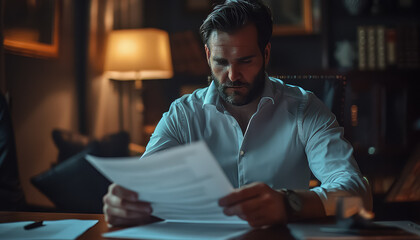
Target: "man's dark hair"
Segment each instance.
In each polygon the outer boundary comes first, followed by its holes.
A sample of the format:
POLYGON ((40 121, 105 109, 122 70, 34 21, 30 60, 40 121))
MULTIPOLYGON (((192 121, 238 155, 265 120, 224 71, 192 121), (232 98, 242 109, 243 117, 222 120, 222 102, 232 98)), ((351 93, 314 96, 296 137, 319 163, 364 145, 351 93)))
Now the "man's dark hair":
POLYGON ((272 33, 273 23, 270 9, 259 0, 226 0, 225 3, 215 6, 213 10, 204 21, 200 28, 200 33, 204 44, 207 44, 213 30, 219 30, 225 32, 232 33, 250 23, 254 23, 258 32, 258 44, 261 51, 263 53, 266 46, 270 40, 272 33))

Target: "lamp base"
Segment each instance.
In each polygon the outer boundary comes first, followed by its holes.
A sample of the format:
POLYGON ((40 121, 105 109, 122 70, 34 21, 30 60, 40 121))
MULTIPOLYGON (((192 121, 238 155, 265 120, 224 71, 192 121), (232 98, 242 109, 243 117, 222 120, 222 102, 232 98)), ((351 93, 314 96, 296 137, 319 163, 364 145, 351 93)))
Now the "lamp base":
POLYGON ((143 83, 142 85, 142 80, 136 80, 135 83, 135 89, 142 89, 143 83))

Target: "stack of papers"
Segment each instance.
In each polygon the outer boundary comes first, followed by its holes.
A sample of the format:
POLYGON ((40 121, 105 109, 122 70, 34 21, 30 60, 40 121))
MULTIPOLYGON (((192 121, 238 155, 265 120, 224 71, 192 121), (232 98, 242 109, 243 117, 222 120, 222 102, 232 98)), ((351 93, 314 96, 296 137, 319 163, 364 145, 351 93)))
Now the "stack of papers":
POLYGON ((103 236, 108 238, 147 239, 186 240, 195 239, 205 240, 226 239, 230 239, 244 234, 250 230, 249 225, 237 224, 221 224, 213 223, 209 224, 197 223, 191 223, 179 222, 165 221, 147 225, 129 228, 104 234, 103 236))
POLYGON ((293 237, 300 240, 311 239, 329 239, 333 240, 346 239, 346 240, 353 239, 363 239, 367 238, 372 239, 420 239, 416 236, 420 236, 420 226, 413 222, 409 221, 378 221, 373 223, 379 227, 377 228, 359 228, 361 229, 353 228, 341 228, 334 224, 328 224, 299 223, 287 224, 293 237))
MULTIPOLYGON (((85 158, 109 180, 138 193, 140 199, 151 203, 154 215, 167 221, 134 228, 129 231, 136 231, 135 237, 140 238, 151 238, 154 232, 158 238, 163 238, 162 233, 172 233, 179 230, 177 238, 164 238, 168 239, 185 239, 189 236, 194 237, 194 233, 199 233, 201 237, 208 235, 203 233, 204 229, 219 229, 219 233, 223 235, 234 233, 243 233, 250 230, 248 223, 235 216, 229 217, 223 214, 222 208, 217 205, 218 200, 232 192, 233 188, 220 166, 204 142, 198 142, 176 147, 156 153, 139 161, 139 157, 113 158, 102 158, 91 156, 85 158), (137 231, 143 229, 144 236, 137 231)), ((119 238, 116 231, 103 236, 109 237, 114 236, 119 238)))

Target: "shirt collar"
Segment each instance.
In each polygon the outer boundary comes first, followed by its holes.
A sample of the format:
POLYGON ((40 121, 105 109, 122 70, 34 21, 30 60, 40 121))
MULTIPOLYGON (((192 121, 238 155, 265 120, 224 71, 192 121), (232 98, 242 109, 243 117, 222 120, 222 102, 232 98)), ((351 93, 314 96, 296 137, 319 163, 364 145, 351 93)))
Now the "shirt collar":
POLYGON ((219 111, 222 111, 223 108, 221 102, 220 103, 220 98, 215 84, 214 83, 214 79, 210 84, 206 93, 203 103, 203 108, 206 106, 212 106, 216 107, 219 111))
POLYGON ((264 87, 262 95, 260 102, 260 104, 261 104, 263 100, 271 100, 274 105, 275 101, 275 98, 276 90, 273 84, 273 82, 268 76, 266 72, 265 76, 265 80, 264 87))
MULTIPOLYGON (((205 105, 210 105, 215 106, 217 110, 221 111, 224 109, 222 105, 221 100, 219 96, 218 91, 215 84, 214 83, 214 79, 209 86, 205 97, 203 103, 203 109, 205 105)), ((266 72, 265 75, 264 87, 262 95, 260 102, 260 104, 264 101, 271 100, 273 104, 275 103, 274 98, 275 100, 275 94, 276 92, 272 81, 268 76, 266 72)))

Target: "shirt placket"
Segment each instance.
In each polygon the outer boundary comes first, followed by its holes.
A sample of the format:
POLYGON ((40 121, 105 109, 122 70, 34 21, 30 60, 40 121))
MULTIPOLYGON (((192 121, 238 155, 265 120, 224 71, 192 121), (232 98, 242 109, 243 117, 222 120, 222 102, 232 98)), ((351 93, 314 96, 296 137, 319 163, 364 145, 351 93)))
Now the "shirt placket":
POLYGON ((247 170, 246 154, 247 152, 245 141, 249 138, 250 138, 248 129, 252 126, 250 125, 253 124, 255 120, 254 119, 259 113, 267 101, 263 101, 265 102, 261 102, 259 107, 258 107, 256 112, 251 117, 244 135, 242 135, 242 130, 241 133, 242 138, 241 140, 238 145, 239 145, 238 158, 238 180, 239 186, 243 186, 243 185, 247 184, 246 174, 247 170))
POLYGON ((237 145, 240 149, 237 149, 237 159, 236 157, 238 176, 238 183, 239 187, 243 185, 244 181, 244 168, 242 159, 245 153, 243 150, 241 150, 242 145, 244 137, 240 126, 236 120, 229 112, 225 110, 224 113, 226 116, 229 122, 236 133, 237 137, 237 145))

